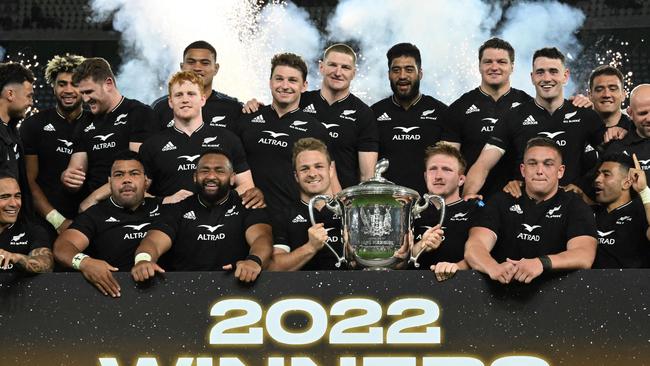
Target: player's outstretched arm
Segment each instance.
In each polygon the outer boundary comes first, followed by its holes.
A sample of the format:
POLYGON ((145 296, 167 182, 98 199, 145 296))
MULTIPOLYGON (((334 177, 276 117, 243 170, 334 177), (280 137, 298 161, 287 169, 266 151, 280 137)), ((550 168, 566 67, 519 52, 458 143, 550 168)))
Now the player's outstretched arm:
POLYGON ((507 262, 499 263, 489 254, 496 243, 496 234, 489 229, 482 227, 472 227, 468 239, 465 245, 465 259, 471 268, 489 275, 491 279, 498 281, 505 284, 510 282, 514 273, 514 266, 507 262))
POLYGON ((328 238, 327 231, 325 228, 323 223, 318 223, 308 228, 308 241, 297 249, 289 252, 277 246, 274 249, 272 257, 268 267, 268 271, 297 271, 313 258, 316 253, 323 248, 328 238))
POLYGON ((477 197, 476 196, 485 182, 490 171, 499 161, 505 152, 506 151, 494 145, 486 144, 479 156, 477 160, 472 166, 468 172, 463 191, 465 199, 477 197))
POLYGON ((121 288, 111 273, 119 270, 105 261, 96 259, 82 253, 89 246, 89 239, 81 232, 75 229, 67 229, 58 237, 54 244, 54 254, 58 262, 67 267, 71 267, 80 271, 86 280, 96 287, 104 295, 116 298, 121 296, 120 292, 121 288))
MULTIPOLYGON (((242 282, 254 282, 262 271, 268 266, 273 248, 272 246, 273 242, 271 226, 267 224, 256 224, 246 228, 245 237, 250 247, 249 256, 244 260, 237 261, 234 275, 242 282)), ((224 266, 226 270, 231 269, 232 265, 224 266)))
POLYGON ((156 263, 160 256, 166 252, 171 248, 172 242, 171 238, 166 234, 159 230, 149 230, 136 250, 135 255, 135 264, 131 271, 132 276, 136 282, 144 281, 155 276, 156 273, 164 273, 165 271, 156 263))

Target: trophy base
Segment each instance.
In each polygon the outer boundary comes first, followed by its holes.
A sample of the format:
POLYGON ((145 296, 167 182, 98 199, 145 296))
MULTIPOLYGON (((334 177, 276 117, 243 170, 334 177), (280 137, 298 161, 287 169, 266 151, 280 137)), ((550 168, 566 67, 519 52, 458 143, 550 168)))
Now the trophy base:
POLYGON ((387 271, 396 269, 400 268, 404 261, 402 259, 394 257, 380 259, 380 258, 369 259, 356 256, 353 262, 356 268, 366 271, 387 271))

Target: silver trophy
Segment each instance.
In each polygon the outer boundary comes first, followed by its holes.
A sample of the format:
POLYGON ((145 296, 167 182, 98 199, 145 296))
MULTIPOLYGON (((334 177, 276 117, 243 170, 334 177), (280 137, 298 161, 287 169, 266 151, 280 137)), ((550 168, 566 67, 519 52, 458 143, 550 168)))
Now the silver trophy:
POLYGON ((376 164, 374 177, 357 185, 344 189, 333 197, 326 195, 316 195, 309 201, 309 212, 312 225, 316 224, 313 211, 316 201, 325 201, 325 207, 339 216, 342 221, 342 236, 345 252, 339 255, 329 244, 325 244, 337 257, 336 267, 340 267, 341 263, 347 263, 350 268, 358 268, 378 270, 395 269, 404 267, 407 261, 419 267, 418 259, 424 248, 415 253, 412 252, 413 244, 412 223, 429 205, 432 200, 438 201, 440 216, 439 225, 443 222, 445 214, 445 202, 440 195, 424 194, 422 201, 417 191, 391 183, 381 176, 388 168, 389 162, 384 158, 376 164))

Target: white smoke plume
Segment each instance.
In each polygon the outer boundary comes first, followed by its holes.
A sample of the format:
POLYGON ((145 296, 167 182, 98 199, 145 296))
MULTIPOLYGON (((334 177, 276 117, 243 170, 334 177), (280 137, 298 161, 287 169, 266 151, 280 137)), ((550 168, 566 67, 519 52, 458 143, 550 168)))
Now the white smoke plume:
POLYGON ((166 82, 171 74, 178 71, 183 49, 190 43, 197 40, 206 40, 215 47, 220 70, 215 78, 214 87, 220 91, 244 100, 254 97, 269 101, 268 82, 270 71, 270 61, 273 55, 280 52, 292 52, 302 55, 306 61, 316 60, 322 47, 318 30, 309 22, 307 12, 291 4, 270 4, 262 8, 253 0, 193 1, 191 6, 180 1, 140 0, 136 1, 122 0, 92 0, 91 4, 96 19, 101 20, 112 14, 114 18, 113 27, 122 33, 123 63, 117 72, 118 85, 123 94, 147 103, 166 94, 166 82))
POLYGON ((5 53, 6 52, 4 48, 0 46, 0 61, 1 63, 4 59, 5 53))
POLYGON ((424 76, 421 85, 421 91, 449 103, 465 92, 479 85, 480 77, 478 70, 478 49, 483 42, 493 36, 500 36, 512 44, 516 52, 516 63, 512 86, 525 90, 532 95, 534 89, 530 81, 531 59, 534 50, 547 46, 556 46, 566 54, 577 55, 581 49, 574 35, 584 20, 584 16, 580 11, 554 1, 534 2, 520 2, 508 9, 503 9, 499 3, 491 4, 481 0, 429 1, 418 1, 396 0, 383 3, 379 7, 374 0, 344 0, 339 5, 329 23, 328 31, 332 39, 353 40, 359 42, 362 55, 359 65, 360 75, 353 85, 356 92, 367 96, 366 100, 377 101, 391 93, 387 75, 388 67, 385 53, 395 43, 406 42, 413 43, 420 49, 424 76), (500 22, 503 14, 505 21, 500 22))
MULTIPOLYGON (((513 86, 525 90, 533 96, 534 91, 530 79, 530 72, 532 68, 532 58, 534 51, 540 48, 554 46, 564 53, 570 66, 571 62, 576 59, 582 50, 582 47, 575 36, 576 31, 580 28, 585 19, 585 15, 578 9, 554 1, 536 3, 524 2, 516 4, 506 12, 506 22, 500 30, 498 36, 509 41, 516 50, 516 71, 511 79, 513 86)), ((574 92, 577 87, 570 81, 565 90, 565 94, 574 92)))
POLYGON ((292 52, 302 55, 310 67, 310 89, 319 88, 320 82, 316 65, 326 41, 354 41, 360 47, 359 70, 352 90, 371 104, 391 93, 387 77, 386 51, 398 42, 412 42, 421 50, 424 75, 420 90, 448 103, 479 84, 477 50, 482 43, 492 36, 500 36, 512 43, 517 53, 513 86, 534 93, 529 76, 533 51, 546 46, 555 46, 572 57, 578 57, 581 48, 574 35, 585 19, 580 11, 555 1, 521 1, 506 9, 498 1, 464 0, 395 0, 380 2, 373 0, 341 0, 328 22, 327 35, 321 35, 309 20, 307 12, 290 3, 260 5, 254 0, 194 0, 191 7, 179 1, 161 0, 90 0, 96 19, 105 19, 110 13, 114 15, 114 28, 122 33, 123 63, 118 71, 118 84, 125 95, 149 102, 166 93, 164 87, 169 76, 178 69, 183 48, 192 41, 204 39, 217 48, 220 70, 215 80, 215 89, 244 100, 255 97, 269 103, 268 83, 271 55, 281 52, 292 52))

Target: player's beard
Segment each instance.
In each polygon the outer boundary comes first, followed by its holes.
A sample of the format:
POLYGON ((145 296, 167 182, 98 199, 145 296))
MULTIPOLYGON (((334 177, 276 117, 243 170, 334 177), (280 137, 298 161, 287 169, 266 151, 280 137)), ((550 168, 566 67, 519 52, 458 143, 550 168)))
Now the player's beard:
POLYGON ((411 82, 411 87, 407 93, 401 93, 397 86, 397 82, 390 81, 390 85, 394 95, 398 100, 403 101, 411 101, 415 99, 419 94, 420 79, 416 79, 411 82))
POLYGON ((218 180, 203 180, 205 181, 195 183, 195 189, 199 194, 202 201, 207 204, 212 205, 217 204, 227 196, 230 190, 229 182, 221 182, 218 180), (214 182, 217 184, 217 188, 216 192, 212 193, 207 193, 205 189, 205 185, 209 182, 214 182))

